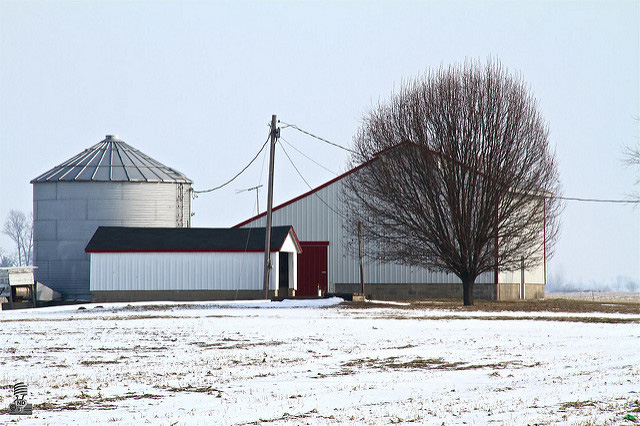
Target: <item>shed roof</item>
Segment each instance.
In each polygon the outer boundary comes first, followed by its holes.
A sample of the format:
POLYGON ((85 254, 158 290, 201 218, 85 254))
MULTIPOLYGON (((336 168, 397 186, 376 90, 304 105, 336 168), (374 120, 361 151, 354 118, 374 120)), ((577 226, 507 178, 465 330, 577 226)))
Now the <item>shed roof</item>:
POLYGON ((156 182, 181 183, 193 183, 184 174, 157 161, 127 144, 116 135, 107 135, 105 139, 55 167, 33 179, 30 183, 49 182, 156 182))
MULTIPOLYGON (((244 228, 240 229, 218 228, 159 228, 137 227, 104 227, 100 226, 96 231, 86 247, 85 252, 259 252, 264 251, 265 243, 265 228, 244 228)), ((272 234, 270 251, 275 252, 280 251, 289 235, 300 253, 301 251, 296 234, 291 226, 272 227, 272 234)))

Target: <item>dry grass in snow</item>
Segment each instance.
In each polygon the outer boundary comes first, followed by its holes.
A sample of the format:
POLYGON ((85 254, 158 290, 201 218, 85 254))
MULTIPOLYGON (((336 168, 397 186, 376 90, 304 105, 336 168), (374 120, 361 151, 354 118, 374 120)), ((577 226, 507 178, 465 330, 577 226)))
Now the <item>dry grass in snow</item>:
POLYGON ((2 351, 0 355, 0 422, 16 421, 20 424, 196 424, 389 424, 400 423, 439 424, 624 424, 627 413, 637 416, 640 409, 640 313, 583 312, 565 313, 523 311, 489 312, 480 309, 438 308, 433 304, 389 305, 356 305, 324 301, 295 304, 260 303, 220 304, 86 305, 86 311, 72 307, 0 312, 2 351), (34 405, 34 415, 19 417, 6 414, 15 381, 25 381, 29 390, 28 400, 34 405))

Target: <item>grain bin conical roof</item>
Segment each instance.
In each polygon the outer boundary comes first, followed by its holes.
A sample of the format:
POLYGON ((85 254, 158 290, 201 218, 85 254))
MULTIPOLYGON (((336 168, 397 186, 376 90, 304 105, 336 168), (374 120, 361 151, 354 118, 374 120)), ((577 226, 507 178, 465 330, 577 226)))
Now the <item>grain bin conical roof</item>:
POLYGON ((116 135, 107 135, 105 139, 32 180, 31 183, 48 182, 128 182, 145 182, 194 183, 183 174, 157 161, 127 144, 116 135))

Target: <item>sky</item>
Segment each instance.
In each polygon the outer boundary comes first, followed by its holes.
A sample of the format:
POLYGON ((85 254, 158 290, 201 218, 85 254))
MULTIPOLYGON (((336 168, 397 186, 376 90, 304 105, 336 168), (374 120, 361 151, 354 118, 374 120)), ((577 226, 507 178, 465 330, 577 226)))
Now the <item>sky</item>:
MULTIPOLYGON (((0 220, 3 224, 10 209, 32 210, 32 179, 112 134, 118 134, 125 142, 193 179, 196 191, 211 188, 227 181, 249 162, 267 138, 271 115, 340 145, 349 146, 367 111, 384 101, 405 81, 442 65, 495 58, 527 82, 550 129, 550 140, 556 151, 565 197, 621 199, 636 191, 640 169, 622 165, 624 147, 640 144, 640 2, 612 2, 363 2, 93 2, 24 2, 0 0, 0 220)), ((553 258, 546 264, 549 277, 593 287, 629 279, 640 281, 640 206, 567 202, 562 217, 562 230, 553 258)), ((304 179, 297 173, 280 146, 276 152, 274 203, 284 202, 345 172, 349 153, 285 127, 280 140, 304 179)), ((220 227, 232 226, 256 213, 255 191, 238 191, 260 185, 260 212, 265 210, 267 170, 264 154, 240 177, 222 190, 200 195, 193 202, 193 226, 220 227)), ((4 234, 0 244, 5 253, 15 249, 4 234)))

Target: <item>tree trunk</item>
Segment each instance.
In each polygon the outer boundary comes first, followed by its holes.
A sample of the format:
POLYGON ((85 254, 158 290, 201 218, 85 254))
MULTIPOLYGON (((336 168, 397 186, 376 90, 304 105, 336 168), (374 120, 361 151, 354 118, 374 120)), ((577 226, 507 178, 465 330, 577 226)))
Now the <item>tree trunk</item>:
POLYGON ((465 277, 467 278, 463 278, 463 298, 465 306, 474 306, 473 293, 473 287, 475 279, 470 277, 465 277))

